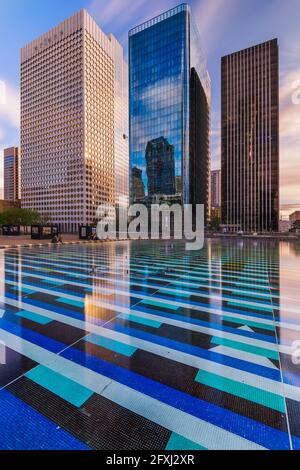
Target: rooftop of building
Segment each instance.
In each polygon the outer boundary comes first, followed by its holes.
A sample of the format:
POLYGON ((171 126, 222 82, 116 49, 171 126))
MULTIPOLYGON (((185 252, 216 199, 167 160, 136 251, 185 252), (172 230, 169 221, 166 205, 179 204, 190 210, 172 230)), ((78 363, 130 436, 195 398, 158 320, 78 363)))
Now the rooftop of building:
POLYGON ((171 17, 183 11, 189 11, 190 13, 190 7, 187 3, 183 3, 179 5, 170 9, 165 12, 150 19, 140 24, 129 30, 129 36, 131 36, 140 32, 154 25, 171 17))
POLYGON ((103 49, 111 56, 113 52, 113 48, 117 45, 122 47, 113 34, 105 34, 98 24, 88 12, 87 10, 81 9, 44 33, 21 48, 21 63, 36 55, 77 31, 84 28, 90 33, 103 49))
POLYGON ((251 46, 248 47, 237 51, 235 51, 226 55, 221 58, 223 60, 231 56, 235 56, 237 54, 244 53, 260 47, 269 43, 273 45, 278 46, 278 39, 276 38, 274 38, 267 41, 251 46))
POLYGON ((18 153, 19 147, 16 147, 12 146, 12 147, 5 148, 4 151, 4 157, 14 155, 17 151, 18 153))
POLYGON ((294 211, 291 215, 290 213, 289 220, 291 221, 300 220, 300 210, 296 211, 294 211))

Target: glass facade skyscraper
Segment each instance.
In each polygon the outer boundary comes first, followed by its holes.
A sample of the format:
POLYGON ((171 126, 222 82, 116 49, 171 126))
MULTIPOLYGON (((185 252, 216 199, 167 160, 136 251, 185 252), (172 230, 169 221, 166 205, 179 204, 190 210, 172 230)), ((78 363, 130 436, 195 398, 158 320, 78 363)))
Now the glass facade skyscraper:
POLYGON ((130 186, 131 202, 140 202, 148 204, 159 202, 204 203, 208 214, 209 208, 209 162, 210 82, 196 27, 192 22, 190 6, 182 4, 130 30, 129 35, 130 151, 130 186), (142 182, 137 185, 137 168, 142 182))

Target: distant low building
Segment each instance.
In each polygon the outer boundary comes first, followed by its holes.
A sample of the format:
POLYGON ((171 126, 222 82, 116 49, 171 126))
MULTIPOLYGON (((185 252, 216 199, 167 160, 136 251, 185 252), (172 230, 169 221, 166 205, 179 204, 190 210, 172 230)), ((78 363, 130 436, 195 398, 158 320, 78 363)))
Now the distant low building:
POLYGON ((220 208, 221 206, 221 170, 213 170, 215 171, 211 171, 211 208, 220 208))
POLYGON ((222 224, 221 223, 220 228, 223 233, 236 233, 241 231, 241 226, 238 224, 222 224))
POLYGON ((300 221, 300 211, 296 211, 294 212, 289 216, 289 220, 291 224, 296 223, 294 222, 300 221))
POLYGON ((289 216, 289 220, 291 225, 291 231, 299 233, 300 231, 300 211, 296 211, 289 216))
POLYGON ((0 200, 0 212, 2 212, 7 209, 13 207, 21 207, 21 201, 19 200, 14 201, 8 200, 0 200))
POLYGON ((281 219, 279 222, 279 231, 282 233, 289 232, 290 229, 292 224, 291 225, 291 221, 288 219, 281 219))

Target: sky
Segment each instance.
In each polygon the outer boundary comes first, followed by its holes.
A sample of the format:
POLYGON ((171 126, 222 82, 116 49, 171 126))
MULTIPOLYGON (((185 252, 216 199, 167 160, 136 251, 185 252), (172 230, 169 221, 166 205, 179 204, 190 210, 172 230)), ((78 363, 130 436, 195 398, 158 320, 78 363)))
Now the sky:
MULTIPOLYGON (((220 165, 220 94, 221 90, 220 71, 220 61, 222 56, 276 37, 279 41, 280 53, 280 165, 281 173, 280 196, 283 214, 287 214, 300 206, 300 29, 299 25, 300 13, 300 0, 189 0, 194 18, 199 30, 203 49, 206 55, 212 86, 212 169, 218 169, 220 165)), ((127 55, 127 38, 128 30, 146 20, 180 3, 172 0, 7 0, 0 0, 0 165, 0 188, 3 187, 3 148, 19 144, 19 64, 20 48, 80 9, 85 7, 105 33, 112 32, 123 45, 127 55)))

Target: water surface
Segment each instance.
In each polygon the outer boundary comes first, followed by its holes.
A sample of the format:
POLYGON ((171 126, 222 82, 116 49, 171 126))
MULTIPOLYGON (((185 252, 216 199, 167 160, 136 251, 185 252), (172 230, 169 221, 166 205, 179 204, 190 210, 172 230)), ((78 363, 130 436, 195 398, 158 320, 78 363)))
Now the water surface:
POLYGON ((295 350, 300 339, 300 245, 290 242, 239 240, 208 241, 202 251, 186 251, 183 243, 146 242, 51 246, 3 249, 0 254, 0 360, 0 428, 1 432, 0 449, 149 449, 153 450, 220 449, 300 449, 300 377, 295 350))

